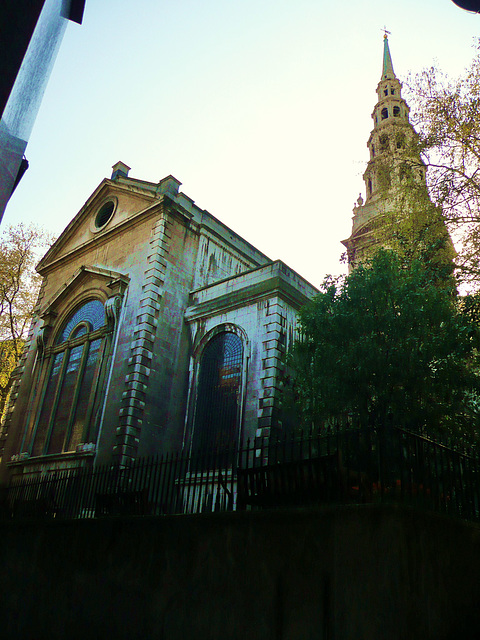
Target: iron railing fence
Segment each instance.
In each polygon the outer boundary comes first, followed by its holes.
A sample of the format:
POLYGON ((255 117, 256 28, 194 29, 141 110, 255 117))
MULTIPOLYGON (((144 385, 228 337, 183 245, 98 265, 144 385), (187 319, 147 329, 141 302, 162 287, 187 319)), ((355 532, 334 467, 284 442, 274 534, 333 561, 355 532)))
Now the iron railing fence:
POLYGON ((344 502, 401 502, 475 521, 480 521, 480 473, 478 456, 459 451, 413 433, 394 427, 381 429, 350 427, 314 434, 300 434, 287 438, 256 438, 240 448, 194 452, 174 452, 164 456, 139 459, 127 467, 111 466, 77 469, 52 470, 15 477, 4 491, 1 513, 6 517, 45 517, 86 518, 126 515, 168 515, 344 502))

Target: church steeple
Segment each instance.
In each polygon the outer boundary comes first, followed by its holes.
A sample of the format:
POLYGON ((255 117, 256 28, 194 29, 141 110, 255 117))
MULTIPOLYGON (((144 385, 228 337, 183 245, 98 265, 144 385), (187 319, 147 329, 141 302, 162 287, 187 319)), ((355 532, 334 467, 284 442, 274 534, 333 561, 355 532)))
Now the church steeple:
POLYGON ((376 89, 378 99, 372 112, 373 126, 367 144, 370 154, 370 158, 363 176, 365 183, 366 196, 365 203, 360 196, 354 209, 352 233, 349 239, 342 242, 347 248, 349 264, 352 266, 361 259, 367 248, 379 242, 375 235, 375 229, 378 225, 382 216, 395 209, 396 203, 395 199, 405 181, 406 171, 418 183, 425 184, 425 167, 416 149, 416 133, 409 121, 410 110, 401 93, 402 86, 394 72, 387 34, 385 32, 384 41, 381 77, 376 89))
POLYGON ((378 98, 372 116, 374 126, 367 143, 370 153, 370 161, 364 176, 366 187, 366 203, 386 186, 384 182, 386 165, 386 159, 390 156, 393 163, 395 156, 404 151, 409 138, 416 135, 409 121, 409 108, 401 94, 402 85, 394 73, 392 60, 387 35, 384 35, 384 45, 382 74, 376 90, 378 98))

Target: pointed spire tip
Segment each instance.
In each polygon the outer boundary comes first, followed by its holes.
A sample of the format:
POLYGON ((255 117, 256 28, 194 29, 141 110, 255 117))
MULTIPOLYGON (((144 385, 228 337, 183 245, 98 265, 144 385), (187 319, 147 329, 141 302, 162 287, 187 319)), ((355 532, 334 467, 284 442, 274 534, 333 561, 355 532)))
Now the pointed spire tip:
POLYGON ((395 77, 388 41, 388 36, 389 32, 384 28, 384 47, 383 58, 382 75, 382 79, 389 74, 393 75, 395 77))

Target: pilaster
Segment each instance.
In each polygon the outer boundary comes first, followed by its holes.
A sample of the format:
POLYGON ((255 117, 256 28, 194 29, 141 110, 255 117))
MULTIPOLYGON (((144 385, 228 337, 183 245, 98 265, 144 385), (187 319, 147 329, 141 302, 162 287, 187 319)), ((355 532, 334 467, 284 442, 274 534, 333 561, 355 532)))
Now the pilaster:
POLYGON ((279 298, 269 301, 263 328, 262 351, 262 362, 260 378, 260 387, 258 399, 256 438, 262 439, 276 435, 282 429, 282 423, 280 419, 279 398, 282 377, 284 373, 284 359, 286 344, 286 318, 285 305, 279 298))
POLYGON ((144 418, 146 393, 150 376, 152 372, 153 353, 161 299, 164 293, 164 288, 171 235, 170 231, 171 223, 165 214, 155 223, 150 240, 150 246, 138 308, 128 362, 127 374, 125 378, 125 390, 122 395, 113 454, 117 464, 128 465, 136 457, 144 418))

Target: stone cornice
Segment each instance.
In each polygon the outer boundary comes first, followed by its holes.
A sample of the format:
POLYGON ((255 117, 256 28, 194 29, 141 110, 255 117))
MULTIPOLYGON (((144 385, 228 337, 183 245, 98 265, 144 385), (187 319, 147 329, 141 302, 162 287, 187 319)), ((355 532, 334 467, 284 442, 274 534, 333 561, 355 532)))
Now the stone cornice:
MULTIPOLYGON (((262 299, 270 298, 277 295, 293 307, 298 309, 311 298, 301 292, 283 276, 280 270, 276 270, 273 275, 253 284, 246 284, 229 292, 189 306, 185 313, 185 318, 188 323, 198 319, 217 315, 226 311, 250 305, 262 299)), ((241 278, 243 273, 237 277, 241 278)))

